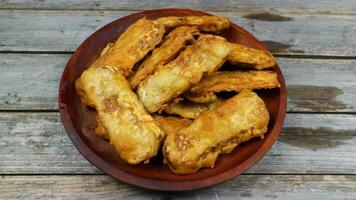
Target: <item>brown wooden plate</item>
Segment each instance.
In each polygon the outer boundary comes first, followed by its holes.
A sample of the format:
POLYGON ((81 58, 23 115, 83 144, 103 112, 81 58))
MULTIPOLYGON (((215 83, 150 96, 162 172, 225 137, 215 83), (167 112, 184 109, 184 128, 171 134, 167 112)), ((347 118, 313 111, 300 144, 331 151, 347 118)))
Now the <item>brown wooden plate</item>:
MULTIPOLYGON (((211 169, 201 169, 196 173, 189 175, 178 175, 171 172, 167 166, 163 164, 161 154, 152 159, 149 164, 131 165, 120 159, 111 145, 95 135, 94 131, 96 123, 93 111, 81 104, 79 97, 75 91, 74 82, 80 75, 98 56, 100 52, 106 45, 109 42, 115 41, 120 34, 130 25, 140 18, 145 17, 149 19, 153 19, 166 16, 205 15, 211 15, 200 11, 185 9, 162 9, 160 10, 153 10, 135 13, 119 19, 108 24, 97 31, 84 41, 74 53, 68 62, 61 78, 59 89, 59 108, 63 124, 70 138, 81 154, 95 166, 104 172, 122 181, 138 186, 154 190, 177 191, 188 190, 201 188, 217 184, 237 176, 247 170, 263 157, 273 144, 280 132, 284 119, 286 111, 286 97, 287 93, 283 76, 278 66, 273 69, 277 72, 279 81, 281 84, 281 89, 262 90, 258 91, 259 96, 263 98, 271 115, 269 126, 269 130, 264 139, 255 139, 241 145, 229 154, 219 156, 215 164, 215 167, 211 169)), ((229 41, 238 43, 258 49, 267 50, 265 46, 252 35, 240 27, 235 24, 231 23, 231 27, 220 34, 229 41)))

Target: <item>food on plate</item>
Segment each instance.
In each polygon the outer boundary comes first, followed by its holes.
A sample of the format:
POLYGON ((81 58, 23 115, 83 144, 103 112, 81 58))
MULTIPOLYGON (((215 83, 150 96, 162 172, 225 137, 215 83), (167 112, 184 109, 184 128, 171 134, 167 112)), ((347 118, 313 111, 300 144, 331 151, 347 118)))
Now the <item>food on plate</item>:
POLYGON ((252 70, 248 71, 219 71, 212 74, 203 78, 198 84, 192 87, 189 91, 193 96, 200 96, 198 95, 205 96, 207 94, 224 91, 234 91, 238 92, 244 89, 248 89, 252 90, 257 89, 262 89, 279 88, 280 86, 277 77, 277 73, 273 71, 267 71, 252 70))
POLYGON ((225 62, 226 58, 230 51, 227 41, 222 37, 210 35, 202 35, 194 44, 189 46, 182 52, 179 55, 176 59, 163 66, 151 76, 147 77, 144 81, 139 84, 137 91, 140 100, 148 111, 151 113, 161 110, 162 106, 185 91, 189 89, 189 87, 198 83, 204 74, 209 74, 215 71, 225 62))
POLYGON ((96 109, 96 123, 95 134, 111 143, 120 157, 131 164, 146 163, 159 152, 159 147, 164 143, 162 150, 164 157, 164 161, 175 174, 191 174, 205 167, 213 167, 216 160, 220 154, 229 153, 239 144, 256 137, 263 137, 267 130, 269 119, 269 113, 263 100, 251 90, 260 89, 279 88, 280 84, 276 72, 264 70, 276 65, 276 59, 268 52, 229 42, 225 38, 205 32, 218 32, 228 28, 230 24, 229 19, 223 17, 207 16, 172 16, 151 20, 144 18, 138 20, 126 29, 116 41, 108 43, 99 56, 81 75, 76 81, 75 86, 82 103, 96 109), (218 71, 226 61, 238 66, 232 71, 218 71), (218 93, 226 91, 233 93, 218 93), (234 93, 239 93, 228 99, 234 93))
POLYGON ((228 61, 233 64, 238 64, 238 66, 244 67, 250 69, 255 69, 262 70, 260 69, 270 68, 276 65, 276 61, 272 54, 266 51, 250 48, 246 46, 234 43, 230 43, 231 47, 231 51, 228 57, 228 61))
POLYGON ((159 18, 155 20, 154 21, 159 24, 162 24, 164 27, 169 28, 181 26, 197 26, 199 30, 209 32, 217 32, 226 29, 230 26, 230 22, 228 18, 223 17, 211 16, 173 16, 169 17, 165 17, 159 18))
POLYGON ((255 137, 263 137, 267 130, 269 119, 269 113, 263 100, 254 92, 247 90, 243 90, 238 94, 222 103, 216 108, 210 111, 203 113, 188 126, 180 129, 176 133, 168 135, 164 143, 163 152, 166 162, 172 171, 178 174, 191 174, 204 167, 213 167, 216 160, 219 154, 231 152, 236 146, 255 137))
POLYGON ((153 50, 152 55, 145 60, 138 68, 134 74, 128 79, 132 88, 136 89, 139 83, 145 79, 149 75, 153 74, 156 69, 172 60, 178 53, 186 47, 187 43, 193 41, 195 36, 199 34, 199 32, 196 27, 182 26, 177 28, 172 31, 167 35, 162 43, 162 45, 157 48, 153 50))
POLYGON ((173 114, 178 115, 184 118, 193 119, 197 118, 200 114, 206 111, 213 109, 219 105, 222 101, 220 98, 216 100, 209 103, 198 103, 185 100, 177 102, 173 102, 169 104, 165 107, 164 106, 163 111, 169 114, 173 114))
POLYGON ((126 29, 114 43, 109 43, 106 47, 102 52, 100 57, 91 65, 94 67, 98 67, 109 66, 113 68, 122 72, 126 76, 130 74, 133 67, 136 63, 140 60, 150 51, 155 48, 156 45, 160 43, 165 32, 165 28, 161 25, 145 18, 142 18, 137 21, 126 29))
POLYGON ((115 148, 120 157, 131 164, 137 164, 143 162, 148 162, 150 158, 156 155, 160 146, 160 143, 164 136, 163 132, 159 127, 154 120, 146 111, 134 92, 131 89, 128 82, 122 74, 111 67, 91 67, 85 70, 76 82, 76 88, 84 103, 88 103, 94 106, 100 118, 102 124, 107 131, 110 142, 115 148))

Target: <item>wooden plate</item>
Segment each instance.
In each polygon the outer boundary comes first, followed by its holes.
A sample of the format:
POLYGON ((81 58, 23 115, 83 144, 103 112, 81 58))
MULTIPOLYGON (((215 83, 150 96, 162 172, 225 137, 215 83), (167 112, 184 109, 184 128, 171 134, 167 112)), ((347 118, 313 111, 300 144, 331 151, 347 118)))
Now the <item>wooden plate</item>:
MULTIPOLYGON (((241 145, 229 154, 221 155, 216 162, 215 167, 211 169, 201 169, 196 173, 189 175, 178 175, 171 172, 166 165, 162 164, 162 156, 160 155, 152 159, 149 164, 131 165, 121 160, 109 143, 101 139, 95 135, 94 130, 96 123, 93 111, 82 105, 74 87, 74 82, 80 75, 98 56, 100 52, 108 42, 115 41, 120 34, 130 25, 137 20, 143 17, 151 19, 167 16, 202 15, 211 15, 200 11, 185 9, 163 9, 140 12, 124 17, 110 23, 94 33, 80 45, 68 62, 61 78, 59 89, 59 108, 63 124, 71 140, 85 158, 102 171, 122 181, 138 186, 154 190, 177 191, 188 190, 201 188, 217 184, 237 176, 247 170, 263 157, 273 144, 280 132, 286 112, 286 89, 282 74, 278 66, 273 69, 278 73, 278 78, 281 85, 281 89, 263 90, 257 92, 265 101, 271 116, 268 132, 263 140, 259 139, 255 139, 241 145)), ((253 36, 242 28, 232 23, 230 28, 220 34, 229 41, 243 44, 258 49, 267 50, 265 46, 253 36)))

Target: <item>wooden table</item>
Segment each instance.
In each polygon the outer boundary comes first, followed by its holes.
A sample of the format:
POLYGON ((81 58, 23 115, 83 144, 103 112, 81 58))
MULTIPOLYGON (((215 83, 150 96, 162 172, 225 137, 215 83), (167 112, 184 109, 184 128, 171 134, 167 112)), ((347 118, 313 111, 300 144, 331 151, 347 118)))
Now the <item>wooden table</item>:
POLYGON ((59 1, 41 0, 0 1, 0 181, 0 199, 152 199, 241 199, 245 198, 264 199, 356 199, 356 14, 356 1, 350 0, 326 1, 322 0, 308 1, 300 1, 288 0, 276 2, 266 0, 257 2, 249 0, 234 1, 224 0, 219 1, 205 0, 176 3, 160 0, 141 1, 137 0, 98 0, 89 2, 82 0, 63 0, 59 1), (57 91, 59 79, 66 63, 72 53, 87 36, 108 22, 138 10, 153 9, 162 7, 186 7, 204 10, 222 16, 226 16, 252 33, 265 43, 277 58, 285 77, 288 87, 288 111, 282 133, 270 152, 256 165, 244 174, 230 181, 207 189, 178 193, 164 193, 145 190, 114 180, 94 167, 80 155, 67 136, 59 119, 57 103, 57 91))

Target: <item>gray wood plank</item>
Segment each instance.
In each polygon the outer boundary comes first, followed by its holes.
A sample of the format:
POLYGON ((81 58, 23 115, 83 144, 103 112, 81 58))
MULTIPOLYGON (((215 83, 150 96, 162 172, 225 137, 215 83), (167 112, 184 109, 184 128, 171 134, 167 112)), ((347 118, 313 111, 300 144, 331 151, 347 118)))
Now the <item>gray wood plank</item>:
MULTIPOLYGON (((356 40, 354 36, 356 33, 356 21, 354 15, 306 15, 288 14, 282 15, 262 14, 234 12, 220 12, 214 14, 230 17, 231 20, 245 28, 256 36, 261 40, 276 54, 340 56, 356 56, 356 40)), ((17 10, 0 10, 0 51, 73 51, 78 47, 81 42, 93 32, 107 23, 124 15, 131 13, 127 11, 61 11, 55 10, 51 11, 17 10)))
POLYGON ((70 56, 68 55, 42 55, 20 54, 0 54, 0 109, 9 109, 7 110, 24 109, 33 110, 40 109, 58 109, 57 101, 59 80, 65 65, 70 56))
POLYGON ((183 192, 170 193, 166 192, 151 191, 135 187, 122 182, 119 182, 108 176, 103 175, 93 176, 86 176, 80 175, 78 176, 4 176, 0 178, 0 198, 5 199, 198 199, 264 199, 354 199, 356 192, 356 176, 344 175, 340 176, 322 175, 312 176, 314 175, 243 175, 230 181, 205 189, 183 192))
POLYGON ((262 0, 264 1, 244 0, 222 0, 218 1, 210 0, 202 0, 196 1, 192 0, 184 1, 178 1, 174 2, 167 0, 148 0, 144 1, 136 0, 122 0, 118 1, 112 0, 98 0, 94 1, 76 0, 59 0, 55 1, 47 0, 43 0, 39 1, 35 0, 2 0, 0 3, 0 8, 5 9, 68 9, 70 10, 75 9, 112 10, 141 10, 162 8, 171 7, 179 7, 215 11, 223 11, 246 12, 246 10, 256 12, 256 13, 269 11, 279 13, 297 13, 342 14, 354 14, 356 11, 356 2, 352 0, 329 1, 319 0, 310 1, 304 0, 295 1, 291 0, 278 1, 262 0))
MULTIPOLYGON (((253 174, 356 174, 356 124, 354 123, 356 119, 356 115, 326 114, 327 115, 313 114, 288 114, 284 126, 282 133, 271 150, 260 162, 246 173, 253 174)), ((1 113, 0 118, 0 174, 101 174, 101 172, 94 167, 82 157, 68 138, 60 121, 58 113, 1 113)))
MULTIPOLYGON (((283 72, 288 86, 288 111, 337 112, 356 112, 356 78, 356 60, 303 59, 283 58, 277 58, 283 72)), ((0 110, 48 110, 57 109, 57 105, 58 83, 63 69, 70 55, 53 54, 38 54, 34 55, 30 54, 0 54, 0 110)))

